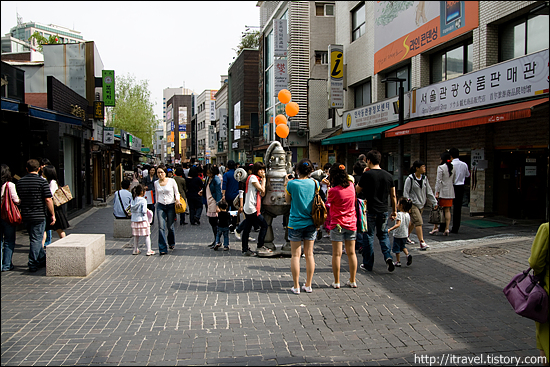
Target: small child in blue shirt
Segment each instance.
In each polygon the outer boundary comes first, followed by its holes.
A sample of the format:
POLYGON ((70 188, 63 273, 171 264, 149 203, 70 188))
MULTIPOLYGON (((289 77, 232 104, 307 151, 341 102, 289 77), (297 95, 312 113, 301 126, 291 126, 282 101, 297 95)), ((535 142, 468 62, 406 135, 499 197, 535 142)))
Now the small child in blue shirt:
POLYGON ((217 204, 218 222, 218 226, 215 243, 216 243, 212 250, 218 251, 221 246, 221 237, 223 234, 224 242, 224 247, 223 251, 229 251, 229 227, 231 223, 231 216, 228 210, 228 203, 223 199, 217 204))
POLYGON ((412 257, 409 253, 406 247, 410 217, 409 212, 412 207, 412 201, 404 197, 401 197, 398 202, 398 210, 394 226, 389 229, 388 232, 395 231, 393 234, 394 239, 392 251, 395 253, 397 261, 393 264, 397 267, 401 267, 400 254, 402 251, 407 257, 407 266, 411 265, 412 261, 412 257))

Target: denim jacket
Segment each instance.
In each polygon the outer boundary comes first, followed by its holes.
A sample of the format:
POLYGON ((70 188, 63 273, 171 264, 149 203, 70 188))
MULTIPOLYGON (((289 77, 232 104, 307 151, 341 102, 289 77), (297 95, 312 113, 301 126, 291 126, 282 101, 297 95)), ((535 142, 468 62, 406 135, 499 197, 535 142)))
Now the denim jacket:
MULTIPOLYGON (((221 183, 220 179, 217 174, 212 179, 208 178, 207 180, 207 184, 209 185, 212 196, 216 202, 217 204, 222 198, 221 187, 221 183)), ((204 192, 203 197, 207 196, 206 195, 206 192, 204 192)))
POLYGON ((138 222, 147 221, 147 202, 145 198, 143 197, 137 197, 131 201, 131 221, 134 222, 138 222))

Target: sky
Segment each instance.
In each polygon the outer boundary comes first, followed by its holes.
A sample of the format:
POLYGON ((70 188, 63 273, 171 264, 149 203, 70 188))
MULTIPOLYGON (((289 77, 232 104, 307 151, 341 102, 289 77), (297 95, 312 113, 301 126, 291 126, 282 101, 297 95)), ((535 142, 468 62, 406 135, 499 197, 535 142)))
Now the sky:
POLYGON ((219 89, 221 85, 221 75, 227 75, 227 69, 237 55, 235 51, 247 26, 259 27, 259 8, 256 1, 171 1, 167 2, 115 1, 110 2, 92 1, 51 2, 37 1, 7 1, 1 0, 1 36, 6 35, 17 23, 17 13, 22 19, 23 23, 33 21, 47 25, 52 24, 79 31, 85 40, 94 42, 106 70, 115 70, 116 75, 133 75, 138 80, 147 80, 155 113, 158 119, 162 119, 162 93, 165 88, 186 87, 198 94, 207 89, 219 89))

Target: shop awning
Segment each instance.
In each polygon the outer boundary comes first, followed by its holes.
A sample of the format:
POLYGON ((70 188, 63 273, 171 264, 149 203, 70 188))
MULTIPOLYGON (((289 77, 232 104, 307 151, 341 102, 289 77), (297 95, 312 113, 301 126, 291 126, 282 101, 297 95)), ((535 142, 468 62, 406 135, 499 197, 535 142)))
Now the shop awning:
POLYGON ((339 144, 344 143, 353 142, 368 141, 377 139, 381 139, 382 133, 399 125, 397 124, 392 124, 390 125, 380 126, 368 129, 354 131, 345 133, 324 140, 320 143, 323 145, 339 144))
POLYGON ((309 142, 314 143, 319 143, 323 140, 331 136, 339 131, 343 127, 339 126, 335 126, 337 127, 323 129, 322 132, 314 136, 309 138, 309 142))
POLYGON ((505 121, 531 117, 532 107, 548 102, 548 98, 539 99, 486 109, 434 118, 415 121, 399 126, 385 132, 385 137, 391 137, 438 131, 460 128, 505 121))
POLYGON ((59 122, 82 126, 82 120, 78 118, 73 116, 60 113, 60 112, 38 108, 33 106, 29 106, 29 116, 36 117, 41 119, 59 122))

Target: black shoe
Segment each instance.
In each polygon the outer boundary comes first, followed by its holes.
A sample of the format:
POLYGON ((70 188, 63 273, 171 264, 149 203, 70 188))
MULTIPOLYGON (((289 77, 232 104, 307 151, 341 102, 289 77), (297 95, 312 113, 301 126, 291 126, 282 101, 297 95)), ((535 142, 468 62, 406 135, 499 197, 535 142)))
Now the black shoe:
POLYGON ((218 251, 218 250, 222 245, 221 243, 217 243, 213 248, 214 251, 218 251))
POLYGON ((245 251, 247 252, 243 252, 243 256, 247 256, 248 257, 257 255, 255 253, 250 250, 245 251))
POLYGON ((186 222, 184 222, 180 224, 184 225, 187 225, 189 223, 186 222))
POLYGON ((407 266, 410 266, 412 263, 412 255, 409 254, 407 257, 407 266))
POLYGON ((215 241, 213 242, 209 245, 207 246, 210 248, 214 248, 216 245, 215 241))
POLYGON ((28 268, 29 272, 33 273, 39 270, 37 269, 39 268, 29 268, 29 270, 28 268))
POLYGON ((392 259, 391 258, 387 258, 389 259, 386 259, 387 268, 389 272, 393 272, 395 268, 395 266, 392 259))
POLYGON ((173 245, 169 245, 169 249, 173 249, 176 247, 173 245))
POLYGON ((160 252, 159 255, 160 256, 168 254, 165 252, 160 252))
POLYGON ((224 247, 223 251, 229 251, 230 247, 229 249, 229 246, 225 247, 224 247))

